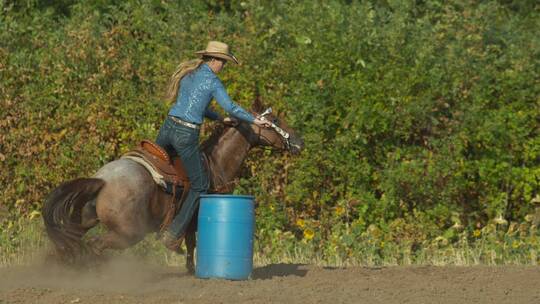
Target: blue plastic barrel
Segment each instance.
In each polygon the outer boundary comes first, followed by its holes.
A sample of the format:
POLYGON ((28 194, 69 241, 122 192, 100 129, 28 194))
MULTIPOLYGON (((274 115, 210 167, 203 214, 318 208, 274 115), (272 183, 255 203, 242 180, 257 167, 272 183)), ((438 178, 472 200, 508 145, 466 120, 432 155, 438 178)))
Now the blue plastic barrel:
POLYGON ((255 219, 254 214, 254 197, 243 195, 201 195, 198 219, 198 226, 196 262, 196 276, 200 278, 221 278, 233 280, 244 280, 249 278, 253 267, 253 239, 255 219))

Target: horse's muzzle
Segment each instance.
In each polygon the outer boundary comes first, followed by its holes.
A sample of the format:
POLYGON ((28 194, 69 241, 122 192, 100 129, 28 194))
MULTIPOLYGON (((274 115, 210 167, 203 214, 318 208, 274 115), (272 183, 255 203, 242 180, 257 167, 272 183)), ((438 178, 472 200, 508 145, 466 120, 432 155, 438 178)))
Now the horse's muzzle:
POLYGON ((304 141, 299 137, 292 137, 289 141, 289 151, 293 154, 295 155, 300 154, 304 147, 304 141))

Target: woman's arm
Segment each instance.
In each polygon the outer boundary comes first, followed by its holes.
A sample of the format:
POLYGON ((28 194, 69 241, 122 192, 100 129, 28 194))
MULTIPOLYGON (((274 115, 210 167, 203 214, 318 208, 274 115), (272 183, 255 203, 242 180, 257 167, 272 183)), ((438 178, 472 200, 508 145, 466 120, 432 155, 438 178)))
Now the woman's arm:
POLYGON ((205 117, 215 121, 218 120, 222 120, 219 114, 215 112, 208 108, 205 111, 204 115, 205 117))
POLYGON ((255 117, 245 110, 240 106, 233 102, 228 95, 223 85, 220 80, 216 77, 216 83, 213 92, 213 96, 221 107, 229 114, 239 119, 246 121, 250 123, 255 123, 255 117))

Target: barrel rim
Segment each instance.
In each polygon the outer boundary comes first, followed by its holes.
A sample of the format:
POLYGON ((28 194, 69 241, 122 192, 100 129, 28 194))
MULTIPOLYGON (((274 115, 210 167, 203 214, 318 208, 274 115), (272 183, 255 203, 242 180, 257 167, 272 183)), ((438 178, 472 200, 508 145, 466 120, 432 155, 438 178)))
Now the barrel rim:
POLYGON ((200 197, 203 198, 241 198, 254 199, 254 196, 250 195, 242 195, 224 194, 201 194, 200 197))

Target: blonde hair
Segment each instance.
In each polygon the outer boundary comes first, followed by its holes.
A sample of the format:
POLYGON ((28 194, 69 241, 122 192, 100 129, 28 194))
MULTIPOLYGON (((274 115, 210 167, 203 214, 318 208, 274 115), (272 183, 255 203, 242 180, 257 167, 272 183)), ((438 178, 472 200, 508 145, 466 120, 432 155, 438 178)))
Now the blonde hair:
POLYGON ((166 93, 165 98, 167 101, 174 102, 176 101, 180 84, 181 79, 185 76, 199 67, 204 61, 203 59, 194 59, 188 61, 182 62, 177 68, 176 72, 171 76, 169 84, 166 93))

